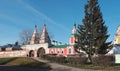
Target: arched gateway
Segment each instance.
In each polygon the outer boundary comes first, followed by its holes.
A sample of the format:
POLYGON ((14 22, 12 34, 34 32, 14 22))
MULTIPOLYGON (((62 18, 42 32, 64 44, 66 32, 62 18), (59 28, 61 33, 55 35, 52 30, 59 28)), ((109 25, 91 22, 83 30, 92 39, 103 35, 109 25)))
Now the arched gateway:
POLYGON ((42 47, 38 49, 37 53, 37 57, 40 57, 44 55, 45 53, 45 49, 42 47))
POLYGON ((29 57, 34 57, 35 55, 35 54, 34 50, 30 50, 29 55, 29 57))
POLYGON ((35 28, 32 36, 29 42, 31 43, 28 45, 24 45, 22 48, 26 50, 26 54, 28 54, 25 56, 36 57, 40 57, 44 55, 45 54, 55 54, 64 56, 78 54, 74 51, 74 47, 75 41, 78 41, 76 30, 76 25, 73 26, 72 33, 70 37, 69 43, 71 44, 67 45, 56 45, 56 43, 52 43, 50 39, 49 35, 46 28, 46 25, 44 25, 42 32, 40 36, 38 35, 36 26, 35 24, 35 28))

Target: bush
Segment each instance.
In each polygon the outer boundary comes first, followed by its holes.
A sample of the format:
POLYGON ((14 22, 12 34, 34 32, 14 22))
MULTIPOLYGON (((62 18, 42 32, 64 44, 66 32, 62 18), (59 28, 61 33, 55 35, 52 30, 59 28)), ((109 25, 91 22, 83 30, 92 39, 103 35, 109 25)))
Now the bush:
POLYGON ((42 58, 49 60, 53 62, 64 63, 65 63, 65 60, 66 58, 62 56, 49 55, 43 55, 42 58))
POLYGON ((86 63, 88 58, 86 57, 67 57, 67 59, 68 63, 76 65, 77 64, 85 64, 86 63))
POLYGON ((85 64, 86 63, 88 58, 86 57, 74 57, 76 56, 68 57, 61 56, 47 55, 43 55, 42 59, 43 58, 49 60, 53 62, 62 63, 68 63, 76 65, 77 64, 85 64))
POLYGON ((114 64, 114 56, 110 55, 112 56, 100 55, 99 55, 94 57, 93 56, 92 61, 93 65, 100 66, 113 66, 114 64))
POLYGON ((61 63, 65 63, 65 60, 66 58, 62 56, 60 57, 53 57, 53 60, 56 62, 61 63))
POLYGON ((41 57, 47 60, 50 60, 51 62, 51 60, 53 56, 54 55, 44 55, 41 57))

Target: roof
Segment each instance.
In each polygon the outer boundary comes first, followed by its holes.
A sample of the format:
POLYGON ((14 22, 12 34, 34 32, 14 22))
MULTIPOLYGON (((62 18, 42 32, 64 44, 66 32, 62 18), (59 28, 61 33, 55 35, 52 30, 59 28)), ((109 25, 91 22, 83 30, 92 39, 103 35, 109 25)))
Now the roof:
POLYGON ((78 34, 71 34, 71 38, 73 36, 74 37, 78 36, 76 35, 78 34))
POLYGON ((53 45, 48 48, 65 48, 69 45, 53 45))

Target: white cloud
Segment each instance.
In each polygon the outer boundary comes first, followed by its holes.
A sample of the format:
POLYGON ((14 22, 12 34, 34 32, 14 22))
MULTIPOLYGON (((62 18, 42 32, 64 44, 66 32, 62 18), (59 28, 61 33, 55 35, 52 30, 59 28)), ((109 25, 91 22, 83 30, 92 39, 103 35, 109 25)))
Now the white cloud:
POLYGON ((71 31, 66 27, 65 28, 62 24, 58 24, 53 20, 47 16, 43 13, 39 11, 33 7, 26 3, 22 0, 18 0, 18 2, 22 4, 23 6, 24 4, 24 8, 25 7, 31 11, 35 13, 47 21, 54 25, 55 25, 60 28, 67 32, 71 31))

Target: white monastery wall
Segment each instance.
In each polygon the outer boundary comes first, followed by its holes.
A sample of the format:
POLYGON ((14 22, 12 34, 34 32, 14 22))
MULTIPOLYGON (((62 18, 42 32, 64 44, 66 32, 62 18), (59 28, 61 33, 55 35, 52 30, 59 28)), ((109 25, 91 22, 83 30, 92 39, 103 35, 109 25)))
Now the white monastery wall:
POLYGON ((0 52, 0 58, 13 57, 26 57, 27 56, 27 52, 24 50, 16 50, 14 51, 4 51, 0 52))
POLYGON ((31 50, 37 51, 39 48, 44 48, 45 50, 45 54, 48 54, 49 53, 48 44, 49 43, 45 43, 43 44, 36 44, 30 45, 26 45, 21 48, 23 48, 27 50, 28 50, 28 52, 31 50))

